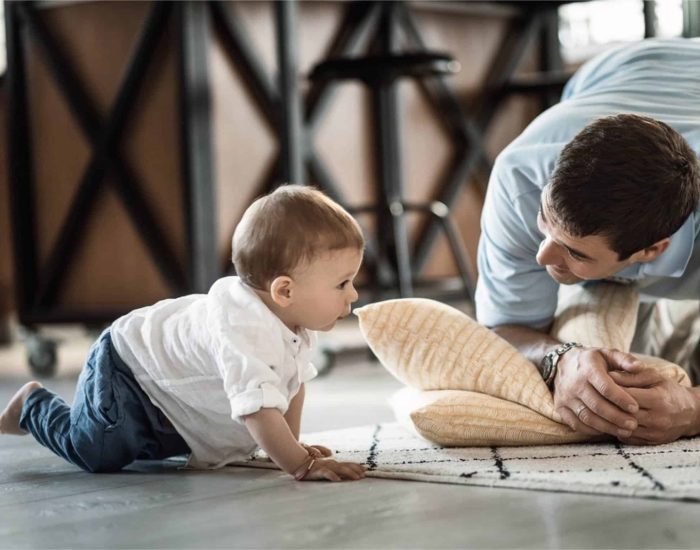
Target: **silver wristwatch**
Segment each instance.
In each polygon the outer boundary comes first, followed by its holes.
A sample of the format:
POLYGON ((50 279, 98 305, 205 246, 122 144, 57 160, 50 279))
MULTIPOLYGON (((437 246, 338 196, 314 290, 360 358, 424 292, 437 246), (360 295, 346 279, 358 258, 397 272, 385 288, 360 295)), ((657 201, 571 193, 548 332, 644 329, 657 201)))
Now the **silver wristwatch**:
POLYGON ((544 380, 548 387, 552 390, 557 371, 557 366, 560 359, 565 353, 575 347, 582 347, 581 344, 572 341, 562 344, 546 354, 541 362, 541 373, 544 380))

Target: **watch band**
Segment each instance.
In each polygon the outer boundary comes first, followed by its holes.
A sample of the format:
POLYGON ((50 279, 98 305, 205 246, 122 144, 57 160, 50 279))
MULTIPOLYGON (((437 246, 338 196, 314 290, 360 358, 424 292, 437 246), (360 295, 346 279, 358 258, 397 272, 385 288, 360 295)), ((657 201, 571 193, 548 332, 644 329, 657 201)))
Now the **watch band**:
POLYGON ((547 386, 552 389, 555 377, 556 377, 559 359, 567 352, 575 347, 583 347, 580 343, 571 341, 563 344, 557 347, 553 350, 547 353, 544 357, 541 364, 542 367, 541 372, 543 378, 547 386))

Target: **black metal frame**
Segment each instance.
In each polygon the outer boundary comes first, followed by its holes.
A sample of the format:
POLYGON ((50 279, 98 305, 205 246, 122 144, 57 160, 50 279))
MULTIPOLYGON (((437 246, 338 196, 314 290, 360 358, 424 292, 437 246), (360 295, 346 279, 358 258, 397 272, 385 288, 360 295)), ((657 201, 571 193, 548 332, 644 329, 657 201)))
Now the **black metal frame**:
MULTIPOLYGON (((217 265, 210 104, 208 92, 207 50, 210 24, 242 79, 255 105, 278 138, 279 156, 259 182, 258 193, 263 193, 286 181, 303 183, 306 174, 332 197, 347 205, 324 162, 313 147, 313 136, 338 84, 314 81, 304 99, 298 93, 295 36, 296 2, 275 2, 279 82, 268 77, 231 5, 214 0, 209 2, 153 2, 115 101, 107 117, 100 116, 64 52, 32 3, 6 2, 8 64, 10 163, 16 275, 20 321, 25 324, 52 321, 107 321, 122 312, 78 312, 62 310, 55 305, 70 262, 83 237, 84 219, 107 181, 111 182, 172 293, 203 292, 226 267, 217 265), (158 41, 172 18, 177 16, 180 39, 180 87, 183 190, 185 198, 189 257, 186 266, 181 266, 149 206, 137 176, 120 152, 120 141, 158 41), (90 161, 44 270, 38 267, 34 221, 34 192, 23 42, 24 34, 31 36, 93 151, 90 161), (107 172, 115 176, 106 181, 107 172)), ((454 143, 454 153, 436 194, 436 201, 450 208, 465 181, 478 164, 490 167, 482 147, 483 135, 499 101, 483 104, 486 115, 478 118, 468 113, 442 79, 432 79, 420 82, 424 92, 454 143)), ((383 2, 349 2, 337 32, 325 54, 326 58, 355 55, 365 42, 383 37, 384 43, 374 45, 386 50, 394 47, 400 29, 415 49, 426 49, 408 8, 401 2, 392 7, 392 24, 382 23, 383 2)), ((444 219, 432 217, 424 224, 412 255, 414 276, 421 271, 444 219)), ((500 59, 488 81, 487 92, 505 84, 518 62, 507 64, 500 59)), ((375 108, 396 110, 396 97, 389 91, 375 98, 375 108)), ((504 44, 502 58, 512 58, 523 50, 522 39, 504 44)), ((387 267, 375 264, 377 243, 369 242, 367 260, 370 269, 387 272, 387 267)), ((533 17, 524 24, 525 29, 534 28, 533 17)))
MULTIPOLYGON (((241 77, 255 105, 278 139, 279 155, 258 182, 258 195, 286 181, 303 183, 306 176, 339 202, 348 206, 325 163, 315 150, 313 136, 334 95, 337 82, 313 82, 304 98, 298 93, 295 32, 297 2, 287 1, 274 3, 277 37, 278 81, 268 76, 231 4, 214 0, 205 2, 153 2, 138 39, 116 99, 106 117, 101 116, 70 63, 61 45, 43 22, 37 6, 29 2, 6 2, 8 113, 10 175, 18 309, 22 324, 56 321, 105 322, 124 312, 91 312, 66 310, 55 305, 71 259, 83 237, 83 220, 107 180, 113 186, 173 295, 205 290, 213 280, 231 266, 217 265, 211 128, 207 68, 207 43, 210 32, 215 33, 241 77), (120 142, 159 40, 174 17, 180 38, 180 79, 183 187, 189 254, 183 267, 152 212, 137 175, 120 152, 120 142), (92 156, 45 269, 38 266, 34 220, 34 189, 23 41, 31 37, 92 149, 92 156)), ((479 167, 490 169, 490 162, 483 149, 483 136, 504 95, 514 91, 512 77, 526 44, 542 27, 544 9, 526 11, 514 23, 514 32, 508 32, 487 81, 481 101, 467 108, 443 80, 438 78, 419 82, 454 145, 452 157, 440 180, 433 202, 450 209, 468 178, 479 167)), ((337 31, 323 57, 355 56, 365 43, 383 35, 393 41, 400 31, 414 49, 426 49, 409 8, 401 1, 392 7, 392 29, 380 27, 384 2, 348 2, 337 31)), ((432 215, 424 223, 411 255, 413 276, 419 276, 444 220, 432 215)), ((376 243, 369 241, 366 258, 370 269, 386 267, 376 264, 376 243)), ((397 98, 386 97, 385 107, 397 98)))
MULTIPOLYGON (((376 233, 380 238, 368 239, 365 265, 374 275, 374 284, 384 288, 392 284, 391 274, 396 273, 402 296, 412 294, 416 267, 411 265, 411 252, 404 217, 385 212, 379 207, 350 207, 340 193, 329 171, 314 148, 313 136, 324 113, 331 101, 333 92, 340 83, 329 79, 312 80, 305 102, 306 141, 305 162, 311 180, 331 196, 355 213, 373 212, 380 227, 376 233), (389 246, 397 248, 396 257, 402 268, 393 267, 385 260, 393 255, 386 253, 389 246), (389 235, 394 235, 393 242, 386 240, 389 235)), ((323 58, 328 59, 355 56, 363 45, 374 52, 391 52, 396 50, 401 29, 417 40, 416 49, 426 50, 403 2, 354 2, 348 3, 337 31, 323 58)), ((400 185, 400 153, 396 136, 400 135, 396 87, 388 84, 377 89, 372 96, 373 119, 382 123, 375 125, 375 148, 381 176, 378 183, 378 205, 392 204, 395 209, 399 207, 433 214, 438 230, 441 224, 445 229, 451 249, 459 249, 461 241, 449 217, 436 215, 450 210, 442 204, 443 209, 434 208, 430 205, 409 205, 402 200, 400 185)), ((455 158, 450 165, 452 177, 456 171, 458 180, 454 195, 467 176, 462 169, 466 149, 469 163, 476 157, 486 161, 476 129, 464 112, 455 95, 442 79, 431 79, 420 83, 455 144, 455 158)), ((462 254, 455 254, 460 272, 467 273, 467 261, 462 254)), ((468 294, 472 293, 471 283, 466 283, 468 277, 463 277, 468 294)))
MULTIPOLYGON (((295 35, 296 31, 296 1, 275 2, 274 7, 277 41, 276 50, 279 73, 276 81, 268 75, 252 45, 245 28, 235 14, 236 7, 223 1, 207 1, 216 34, 229 60, 241 76, 241 80, 252 102, 272 133, 277 136, 278 155, 263 174, 256 186, 255 195, 263 195, 282 183, 292 182, 301 184, 305 182, 304 160, 306 145, 306 136, 304 128, 302 100, 298 85, 297 48, 295 35)), ((228 259, 219 267, 222 273, 233 274, 233 267, 228 259)))
MULTIPOLYGON (((425 213, 438 219, 446 233, 450 247, 463 283, 462 298, 473 295, 473 285, 463 242, 449 215, 449 208, 441 203, 409 204, 404 199, 401 154, 401 136, 397 79, 412 77, 419 83, 453 72, 450 56, 428 52, 404 54, 396 53, 400 48, 400 27, 397 12, 406 8, 399 2, 378 2, 379 21, 368 43, 369 57, 347 57, 330 59, 317 65, 312 72, 312 82, 328 83, 349 78, 361 80, 370 90, 374 133, 375 168, 377 180, 374 205, 350 208, 353 213, 370 212, 374 214, 377 228, 373 235, 377 246, 377 255, 372 271, 373 299, 380 299, 385 292, 398 287, 400 296, 412 296, 415 282, 412 271, 411 250, 405 214, 411 211, 425 213), (364 58, 365 66, 360 63, 364 58)), ((447 89, 442 81, 442 90, 447 89)))
MULTIPOLYGON (((512 21, 497 52, 479 98, 470 106, 463 105, 443 78, 419 80, 419 85, 453 143, 453 155, 440 180, 433 203, 451 209, 463 186, 474 172, 481 167, 487 175, 491 168, 491 162, 483 147, 484 137, 502 101, 512 93, 538 93, 543 100, 543 110, 557 102, 561 90, 571 74, 564 71, 558 43, 558 7, 569 0, 512 2, 521 12, 512 21), (540 37, 540 73, 525 79, 516 77, 515 72, 530 44, 540 37)), ((272 130, 278 132, 279 155, 259 182, 257 194, 262 194, 287 181, 304 183, 306 176, 337 201, 348 206, 330 172, 314 147, 314 135, 339 83, 327 81, 313 82, 306 96, 300 99, 296 82, 296 1, 275 2, 279 80, 277 87, 267 75, 232 7, 216 1, 209 4, 214 24, 231 60, 242 75, 251 97, 272 130)), ((403 2, 371 1, 354 0, 348 3, 337 30, 323 57, 327 59, 356 55, 365 43, 376 41, 372 47, 390 51, 397 45, 398 35, 402 31, 410 47, 416 50, 427 50, 409 7, 403 2), (383 21, 384 5, 391 8, 390 25, 383 21)), ((413 276, 417 278, 424 267, 440 230, 450 220, 445 216, 427 216, 411 254, 413 276)), ((382 244, 369 241, 365 261, 370 269, 386 274, 390 270, 388 265, 377 265, 376 247, 382 244)), ((653 9, 653 0, 644 0, 644 6, 650 33, 649 15, 653 9)), ((425 205, 412 205, 413 209, 426 210, 425 205)), ((384 107, 392 110, 391 97, 384 107)), ((451 225, 448 233, 456 233, 451 225)))
POLYGON ((275 10, 280 76, 278 86, 268 79, 243 28, 232 13, 233 7, 222 2, 153 2, 136 44, 115 101, 107 117, 102 117, 74 70, 60 43, 55 39, 33 2, 5 2, 8 63, 7 71, 8 99, 9 162, 18 314, 20 322, 28 326, 44 322, 73 322, 100 323, 112 320, 124 311, 76 311, 57 306, 57 300, 70 263, 84 236, 84 222, 106 182, 111 183, 172 294, 205 291, 226 268, 219 267, 216 246, 215 195, 212 170, 213 158, 207 55, 211 25, 231 58, 264 118, 279 137, 280 157, 264 177, 261 192, 282 181, 303 182, 303 151, 304 144, 301 101, 298 91, 294 33, 296 6, 295 2, 276 2, 275 10), (142 190, 141 182, 120 151, 120 142, 143 83, 156 46, 174 17, 179 37, 179 66, 183 189, 188 242, 186 266, 182 265, 158 224, 142 190), (30 37, 39 48, 41 56, 93 151, 45 268, 39 269, 34 206, 36 189, 33 180, 24 41, 30 37), (108 180, 104 177, 109 173, 116 177, 108 180))
MULTIPOLYGON (((410 257, 410 268, 395 269, 402 295, 411 295, 413 281, 418 280, 441 229, 446 231, 451 248, 459 249, 458 233, 445 212, 449 212, 471 175, 479 168, 490 173, 491 162, 484 150, 484 137, 501 103, 507 95, 517 92, 536 92, 544 95, 544 108, 556 102, 560 91, 569 75, 563 73, 556 32, 558 2, 524 2, 515 4, 520 10, 520 16, 514 19, 499 48, 480 96, 471 106, 463 105, 444 78, 416 79, 425 97, 434 110, 453 145, 452 158, 441 177, 430 205, 406 205, 396 193, 396 179, 401 174, 393 170, 380 179, 389 187, 381 191, 403 207, 428 212, 439 210, 443 215, 426 216, 414 246, 411 251, 404 227, 396 227, 399 217, 378 215, 379 223, 386 225, 377 232, 381 235, 395 234, 398 263, 410 257), (514 80, 514 74, 530 44, 539 35, 541 39, 541 65, 545 75, 534 81, 525 82, 514 80)), ((428 51, 410 9, 405 2, 355 2, 348 3, 345 15, 334 40, 324 58, 346 57, 356 53, 364 35, 369 48, 378 51, 391 52, 397 48, 399 33, 403 33, 411 51, 428 51)), ((327 107, 330 101, 330 92, 337 84, 330 81, 319 81, 312 84, 306 103, 306 163, 312 180, 346 206, 330 174, 315 151, 312 138, 320 117, 318 106, 327 107)), ((386 133, 398 134, 400 129, 389 126, 396 120, 397 98, 395 89, 380 90, 373 98, 375 118, 385 120, 382 125, 375 127, 376 146, 381 166, 400 166, 400 151, 389 148, 386 133)), ((382 265, 372 264, 375 255, 370 253, 369 263, 378 279, 382 279, 382 265)), ((454 253, 460 272, 467 272, 466 259, 454 253)), ((462 277, 469 294, 473 294, 473 284, 462 277)), ((377 242, 380 252, 386 248, 386 243, 377 242)), ((386 256, 383 251, 378 255, 381 260, 386 256)))
POLYGON ((220 274, 217 262, 218 257, 216 240, 217 230, 213 168, 214 164, 211 119, 211 101, 209 92, 208 55, 210 30, 206 4, 198 2, 183 2, 176 5, 180 12, 180 95, 182 159, 183 188, 185 193, 183 204, 191 206, 187 209, 188 242, 191 259, 189 267, 189 291, 205 293, 220 274))
POLYGON ((114 312, 80 312, 61 309, 55 306, 56 298, 65 279, 68 266, 84 235, 83 229, 86 216, 106 181, 110 181, 151 254, 159 270, 175 293, 188 289, 187 278, 142 192, 137 175, 120 153, 119 143, 130 114, 135 104, 154 49, 164 29, 173 5, 166 2, 154 4, 144 24, 118 93, 107 117, 102 117, 74 71, 61 45, 46 26, 33 3, 5 2, 8 54, 8 78, 10 84, 9 110, 10 184, 13 209, 12 213, 19 319, 25 325, 49 321, 77 321, 102 322, 114 317, 114 312), (29 107, 26 102, 27 88, 25 77, 23 42, 24 32, 38 47, 43 59, 81 130, 92 148, 92 155, 44 269, 40 271, 38 264, 34 218, 34 198, 36 191, 33 181, 29 119, 29 107), (116 177, 109 180, 104 179, 109 171, 116 177))
POLYGON ((276 49, 279 71, 277 82, 269 77, 253 47, 245 29, 235 14, 235 6, 221 1, 208 1, 208 6, 216 33, 230 61, 241 75, 241 79, 252 101, 268 126, 278 138, 279 154, 258 185, 258 195, 267 192, 277 185, 287 182, 304 183, 303 163, 305 144, 305 135, 303 126, 301 98, 298 86, 298 78, 296 34, 296 1, 274 2, 277 42, 276 49))
POLYGON ((296 2, 275 2, 278 62, 280 69, 278 84, 268 78, 232 6, 220 1, 153 2, 131 56, 122 84, 107 117, 102 117, 73 68, 61 44, 53 36, 33 2, 5 2, 7 53, 9 163, 18 315, 21 323, 28 326, 45 322, 69 322, 102 323, 114 319, 125 311, 76 311, 56 305, 71 260, 84 236, 84 222, 107 180, 112 185, 172 294, 203 292, 228 268, 219 265, 216 244, 215 192, 213 181, 213 150, 207 56, 211 26, 240 74, 256 106, 279 139, 280 156, 263 178, 260 193, 283 181, 303 182, 304 140, 301 99, 297 87, 296 42, 295 38, 296 2), (120 142, 161 36, 174 17, 179 39, 179 84, 183 187, 188 256, 185 266, 181 265, 145 197, 138 176, 120 152, 120 142), (42 58, 93 151, 45 268, 39 269, 34 206, 36 190, 33 177, 24 45, 30 37, 39 48, 42 58), (116 177, 106 180, 108 172, 116 177))

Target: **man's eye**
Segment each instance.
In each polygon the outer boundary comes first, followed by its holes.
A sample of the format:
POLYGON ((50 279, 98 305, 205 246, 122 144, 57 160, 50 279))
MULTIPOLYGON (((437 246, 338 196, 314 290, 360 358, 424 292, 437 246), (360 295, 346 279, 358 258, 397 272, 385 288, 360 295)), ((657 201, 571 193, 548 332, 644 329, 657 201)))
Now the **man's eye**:
POLYGON ((584 259, 583 257, 570 250, 568 250, 568 255, 573 259, 577 261, 583 261, 584 259))

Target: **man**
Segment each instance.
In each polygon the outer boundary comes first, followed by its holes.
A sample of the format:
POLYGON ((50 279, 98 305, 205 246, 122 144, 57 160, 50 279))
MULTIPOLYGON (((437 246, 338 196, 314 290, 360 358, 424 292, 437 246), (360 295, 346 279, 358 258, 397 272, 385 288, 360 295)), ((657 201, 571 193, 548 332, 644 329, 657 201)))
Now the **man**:
POLYGON ((559 342, 547 335, 557 304, 558 286, 609 280, 636 285, 644 301, 700 299, 700 170, 696 154, 700 146, 700 41, 691 40, 645 41, 606 53, 585 65, 567 85, 561 102, 538 117, 496 160, 482 216, 482 232, 478 255, 480 275, 476 293, 477 319, 508 340, 540 368, 553 391, 555 406, 569 427, 591 434, 607 433, 629 443, 661 443, 700 433, 700 387, 688 388, 664 379, 626 353, 559 342))

